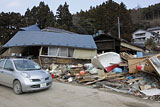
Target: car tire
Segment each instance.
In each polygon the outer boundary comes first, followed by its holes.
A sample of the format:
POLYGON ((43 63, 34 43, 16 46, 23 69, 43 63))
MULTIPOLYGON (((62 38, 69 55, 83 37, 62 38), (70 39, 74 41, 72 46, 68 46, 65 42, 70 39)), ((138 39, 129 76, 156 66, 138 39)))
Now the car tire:
POLYGON ((15 94, 19 95, 23 93, 22 91, 22 87, 20 82, 17 80, 16 79, 13 83, 13 89, 15 94))

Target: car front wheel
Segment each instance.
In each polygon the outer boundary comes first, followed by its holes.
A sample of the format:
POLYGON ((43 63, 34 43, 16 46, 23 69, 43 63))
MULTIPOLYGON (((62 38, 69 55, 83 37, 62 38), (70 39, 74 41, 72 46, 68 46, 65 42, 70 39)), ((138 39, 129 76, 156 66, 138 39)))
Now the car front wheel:
POLYGON ((22 94, 22 88, 20 82, 17 80, 13 82, 13 89, 15 93, 15 94, 19 95, 22 94))

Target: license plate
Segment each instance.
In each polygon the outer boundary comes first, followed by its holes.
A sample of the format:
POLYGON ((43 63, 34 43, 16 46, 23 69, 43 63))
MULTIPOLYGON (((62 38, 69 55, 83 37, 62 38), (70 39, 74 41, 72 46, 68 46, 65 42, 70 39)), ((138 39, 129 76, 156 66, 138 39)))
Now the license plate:
POLYGON ((42 83, 41 85, 40 83, 40 87, 46 87, 46 83, 42 83))

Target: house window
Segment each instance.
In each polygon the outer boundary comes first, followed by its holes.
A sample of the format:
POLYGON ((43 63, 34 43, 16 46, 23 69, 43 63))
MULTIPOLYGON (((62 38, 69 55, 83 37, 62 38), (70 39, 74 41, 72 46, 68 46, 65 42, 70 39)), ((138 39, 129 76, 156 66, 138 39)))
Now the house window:
POLYGON ((144 42, 145 40, 145 38, 138 38, 133 41, 135 42, 144 42))
POLYGON ((145 38, 141 38, 141 41, 145 41, 145 38))
POLYGON ((58 52, 58 56, 61 56, 68 57, 68 48, 59 48, 58 52))
POLYGON ((46 47, 43 47, 42 51, 42 55, 45 55, 57 57, 73 57, 74 49, 72 48, 56 47, 48 47, 48 50, 46 50, 46 47), (47 51, 47 55, 46 53, 47 51))
POLYGON ((145 36, 145 33, 140 33, 138 34, 134 34, 138 37, 139 36, 145 36))
POLYGON ((58 48, 56 47, 49 47, 48 50, 48 55, 55 56, 57 56, 57 52, 58 48))
POLYGON ((48 55, 48 47, 43 47, 42 49, 42 53, 40 54, 44 55, 48 55))

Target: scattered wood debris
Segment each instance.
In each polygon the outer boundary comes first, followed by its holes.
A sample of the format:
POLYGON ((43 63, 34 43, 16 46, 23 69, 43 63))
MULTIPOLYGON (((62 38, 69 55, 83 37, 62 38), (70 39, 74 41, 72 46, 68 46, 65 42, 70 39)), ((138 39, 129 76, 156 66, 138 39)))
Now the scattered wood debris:
MULTIPOLYGON (((99 69, 92 65, 91 63, 83 65, 82 64, 74 65, 60 65, 52 64, 50 68, 50 73, 54 75, 54 76, 57 81, 73 83, 85 85, 89 85, 96 88, 107 88, 118 92, 122 92, 132 94, 138 96, 148 97, 145 94, 146 91, 143 92, 143 90, 147 90, 155 88, 159 89, 160 87, 160 54, 154 56, 137 58, 133 57, 133 55, 124 52, 120 54, 120 55, 123 60, 123 62, 121 63, 111 71, 109 72, 105 70, 107 69, 99 69)), ((154 96, 152 96, 156 100, 160 99, 160 97, 157 97, 154 93, 154 96)), ((151 95, 150 97, 149 95, 148 99, 151 99, 151 95)))

